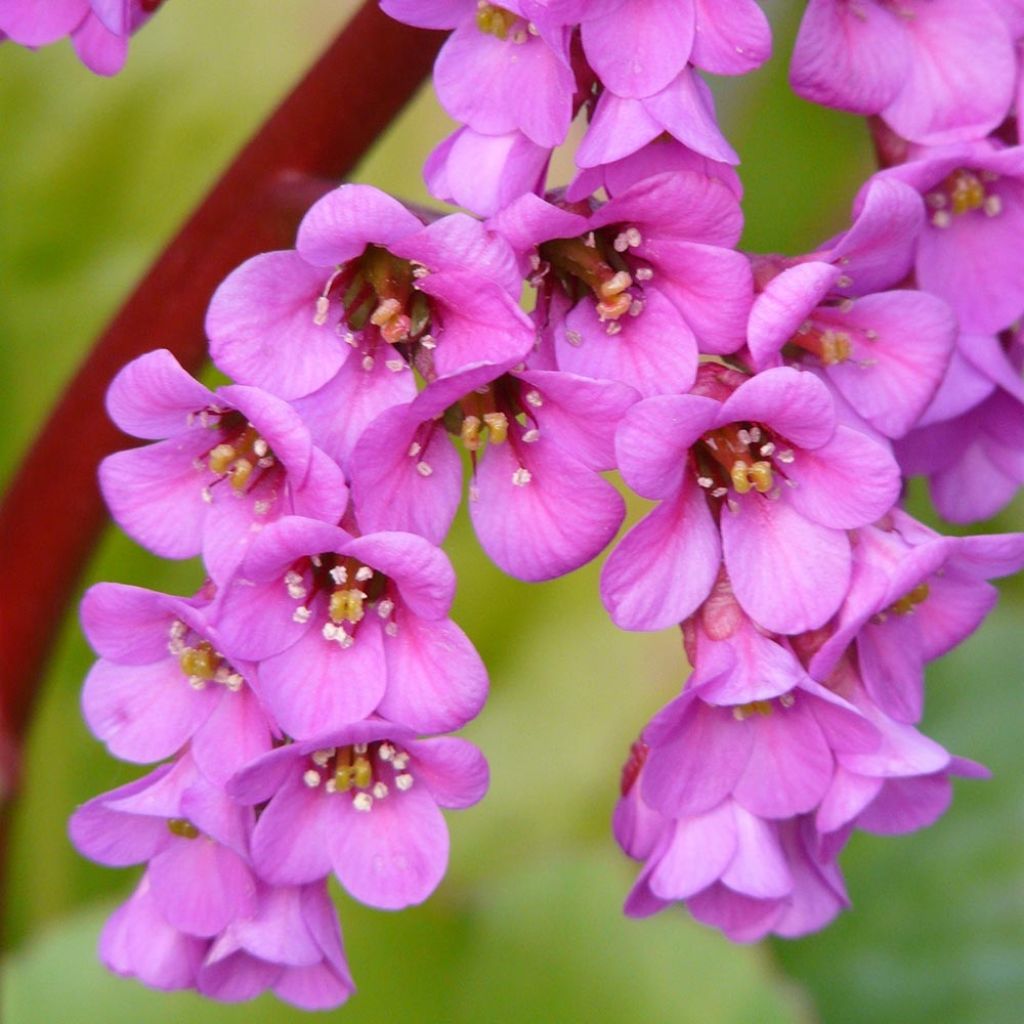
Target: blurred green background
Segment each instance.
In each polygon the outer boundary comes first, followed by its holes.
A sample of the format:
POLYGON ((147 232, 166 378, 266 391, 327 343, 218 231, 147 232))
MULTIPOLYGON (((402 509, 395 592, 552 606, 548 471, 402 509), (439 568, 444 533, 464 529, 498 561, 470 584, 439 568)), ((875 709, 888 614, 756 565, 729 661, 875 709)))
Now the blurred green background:
MULTIPOLYGON (((428 905, 397 915, 369 911, 339 896, 347 947, 360 991, 340 1015, 352 1022, 695 1022, 965 1022, 1019 1024, 1024 1004, 1024 746, 1019 742, 1022 591, 1018 581, 1005 587, 1002 607, 978 635, 931 671, 927 730, 956 752, 988 763, 995 781, 960 785, 952 813, 925 833, 896 840, 856 836, 843 859, 855 908, 823 934, 795 942, 736 947, 674 911, 645 922, 626 921, 618 911, 636 869, 617 852, 607 827, 628 745, 652 712, 679 690, 684 672, 676 634, 626 635, 610 626, 597 599, 597 566, 542 587, 517 584, 486 563, 462 519, 448 544, 461 578, 456 614, 491 668, 493 699, 465 733, 483 747, 492 764, 493 790, 483 805, 450 817, 454 859, 447 879, 428 905)), ((66 44, 35 54, 0 45, 0 418, 0 477, 7 482, 33 433, 95 335, 215 175, 353 10, 340 0, 248 0, 216 4, 174 0, 134 42, 127 71, 111 82, 94 78, 76 63, 66 44)), ((103 973, 93 951, 101 920, 131 888, 136 872, 103 870, 78 858, 65 839, 65 820, 76 804, 139 773, 110 759, 79 721, 77 692, 92 658, 72 616, 57 644, 28 745, 25 785, 14 819, 10 872, 2 909, 9 948, 3 953, 0 1016, 8 1024, 53 1022, 298 1021, 304 1015, 267 997, 237 1008, 208 1004, 190 994, 163 995, 103 973)), ((744 159, 748 248, 798 252, 838 231, 872 159, 862 121, 810 107, 787 94, 784 73, 800 5, 774 3, 777 60, 744 80, 716 83, 724 126, 744 159)), ((427 201, 417 169, 448 125, 429 95, 422 95, 355 175, 408 198, 427 201)), ((104 578, 185 593, 200 580, 197 566, 161 564, 110 531, 81 585, 104 578)), ((1014 530, 1024 521, 1019 503, 993 527, 1014 530)), ((918 493, 914 511, 929 515, 918 493)))

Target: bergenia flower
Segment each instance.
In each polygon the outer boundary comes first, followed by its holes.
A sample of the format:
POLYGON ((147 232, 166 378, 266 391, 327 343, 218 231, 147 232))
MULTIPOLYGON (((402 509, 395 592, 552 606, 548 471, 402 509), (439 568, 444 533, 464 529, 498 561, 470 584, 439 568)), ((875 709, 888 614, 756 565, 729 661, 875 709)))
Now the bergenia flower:
POLYGON ((255 911, 251 916, 234 919, 212 943, 196 976, 195 987, 206 997, 233 1002, 250 999, 270 988, 281 999, 307 1010, 331 1009, 343 1004, 355 990, 345 955, 336 915, 324 882, 295 887, 278 887, 259 883, 255 911))
POLYGON ((209 601, 175 597, 135 587, 102 582, 89 590, 82 601, 81 616, 84 633, 100 657, 87 676, 82 695, 83 715, 93 732, 117 758, 142 763, 160 761, 178 752, 190 740, 192 758, 207 778, 220 785, 245 764, 270 749, 272 729, 251 686, 252 668, 243 663, 231 664, 217 649, 217 638, 203 615, 209 601))
POLYGON ((968 5, 952 0, 810 0, 799 30, 790 76, 795 91, 810 101, 862 114, 880 114, 899 135, 916 142, 933 145, 981 138, 997 127, 1006 115, 1012 102, 1017 68, 1012 30, 998 3, 979 0, 968 5))
POLYGON ((167 349, 146 354, 122 369, 109 388, 106 405, 111 418, 123 431, 158 443, 109 455, 100 466, 100 482, 106 502, 119 525, 134 539, 163 557, 186 558, 202 552, 212 579, 221 583, 230 575, 259 529, 285 514, 301 514, 337 523, 346 505, 347 491, 341 471, 314 443, 298 415, 286 402, 256 388, 230 384, 212 392, 187 374, 167 349))
POLYGON ((397 909, 424 901, 434 890, 447 869, 449 834, 440 808, 467 808, 482 798, 488 786, 488 768, 480 752, 466 740, 450 737, 416 739, 413 731, 380 719, 371 719, 311 740, 285 746, 256 761, 228 784, 232 796, 243 803, 258 804, 269 801, 261 811, 253 836, 253 860, 260 877, 276 885, 301 885, 319 880, 332 871, 351 896, 376 908, 397 909))
POLYGON ((813 375, 788 368, 770 369, 752 378, 708 363, 693 394, 648 398, 628 411, 616 439, 619 466, 633 490, 662 503, 627 534, 609 558, 602 575, 602 596, 616 624, 629 629, 659 629, 683 621, 706 599, 717 577, 722 558, 739 605, 762 627, 785 635, 821 627, 838 609, 847 591, 851 569, 850 543, 845 531, 872 522, 888 511, 898 494, 901 477, 891 454, 868 437, 838 423, 829 390, 813 375))
POLYGON ((250 915, 255 909, 256 884, 248 863, 253 811, 231 801, 221 789, 206 781, 187 753, 172 765, 163 765, 148 776, 90 800, 76 810, 69 823, 70 837, 81 854, 108 866, 125 866, 148 862, 149 893, 162 918, 170 927, 197 937, 214 937, 236 918, 250 915))
POLYGON ((486 696, 487 675, 474 647, 448 615, 454 595, 455 575, 445 554, 427 540, 409 533, 381 532, 355 537, 340 528, 298 517, 286 517, 259 535, 222 598, 214 621, 223 651, 231 656, 259 662, 259 694, 283 730, 292 737, 303 739, 362 720, 375 710, 419 731, 443 731, 460 727, 477 713, 486 696))
POLYGON ((84 64, 99 75, 113 75, 120 71, 126 61, 129 37, 143 25, 161 5, 164 0, 0 0, 0 40, 6 37, 22 45, 33 48, 50 44, 66 36, 70 36, 77 54, 84 64))
POLYGON ((386 389, 369 418, 394 403, 410 400, 415 392, 411 366, 425 377, 448 374, 480 361, 523 358, 533 345, 533 330, 518 305, 521 282, 509 245, 463 213, 445 217, 426 227, 400 203, 368 185, 343 185, 316 202, 300 224, 296 249, 255 256, 229 275, 213 296, 206 323, 214 363, 238 381, 264 388, 290 400, 323 388, 351 359, 368 374, 382 365, 405 382, 386 389))
POLYGON ((638 397, 634 389, 613 381, 596 381, 556 371, 518 369, 496 374, 501 367, 485 366, 431 383, 408 407, 386 411, 364 432, 352 461, 352 478, 360 520, 367 529, 402 529, 417 532, 440 544, 452 522, 461 496, 461 461, 445 435, 449 432, 458 436, 474 462, 469 511, 483 549, 504 571, 526 580, 544 580, 567 573, 595 557, 611 541, 626 512, 621 496, 598 472, 614 467, 613 439, 616 423, 638 397))

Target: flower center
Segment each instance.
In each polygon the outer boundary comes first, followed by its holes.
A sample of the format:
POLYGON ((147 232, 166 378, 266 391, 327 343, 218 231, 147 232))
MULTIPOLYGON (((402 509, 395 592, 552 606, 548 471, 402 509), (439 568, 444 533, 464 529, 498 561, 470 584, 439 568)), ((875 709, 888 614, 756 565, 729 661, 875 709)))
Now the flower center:
POLYGON ((694 445, 692 452, 697 471, 697 483, 715 498, 724 498, 730 490, 742 495, 754 491, 761 494, 770 494, 775 487, 777 463, 792 463, 794 456, 791 449, 779 449, 771 433, 758 424, 734 423, 708 432, 694 445))
POLYGON ((293 621, 307 623, 313 615, 310 605, 313 597, 321 593, 326 599, 326 615, 320 629, 325 640, 337 642, 342 648, 349 648, 355 641, 359 624, 364 619, 368 607, 373 607, 380 618, 386 620, 385 631, 392 636, 397 633, 397 625, 392 619, 395 603, 389 596, 390 584, 388 577, 353 559, 333 553, 323 553, 298 560, 284 575, 283 582, 289 596, 299 603, 293 612, 293 621))
POLYGON ((193 689, 202 690, 211 682, 224 686, 234 693, 241 689, 244 679, 214 648, 208 640, 196 637, 182 620, 174 620, 170 626, 168 648, 169 652, 178 659, 182 671, 193 689))
POLYGON ((324 792, 329 794, 352 793, 352 806, 358 811, 370 812, 375 801, 385 800, 393 791, 406 792, 414 785, 414 777, 408 770, 411 755, 387 740, 318 750, 311 755, 302 776, 304 784, 310 788, 323 787, 324 792))
POLYGON ((998 216, 1002 211, 1002 198, 990 190, 990 186, 999 179, 1000 175, 989 171, 977 171, 964 168, 959 168, 946 177, 940 185, 925 195, 925 201, 932 211, 931 222, 935 227, 942 228, 951 226, 953 217, 980 210, 988 217, 998 216))
MULTIPOLYGON (((206 502, 213 502, 213 487, 227 480, 232 490, 238 497, 250 491, 277 462, 267 442, 241 412, 234 410, 223 412, 207 409, 193 415, 200 424, 220 432, 220 441, 206 452, 204 456, 195 460, 195 468, 199 471, 212 473, 215 479, 201 491, 206 502)), ((268 506, 256 511, 266 513, 268 506)))
POLYGON ((510 39, 517 43, 525 42, 526 36, 525 30, 521 29, 517 32, 512 32, 513 27, 520 20, 518 15, 510 11, 487 2, 480 0, 477 5, 476 20, 477 29, 485 34, 492 35, 501 40, 510 39))
MULTIPOLYGON (((551 240, 539 246, 539 257, 550 266, 564 289, 572 297, 579 300, 589 292, 595 301, 595 311, 610 335, 621 332, 620 320, 624 315, 639 316, 644 306, 643 292, 638 283, 653 278, 653 269, 632 252, 644 242, 640 231, 634 226, 600 228, 581 238, 551 240)), ((570 335, 570 342, 579 342, 570 335)))
POLYGON ((198 838, 201 833, 191 822, 183 818, 173 818, 167 820, 166 824, 168 829, 173 835, 191 840, 198 838))

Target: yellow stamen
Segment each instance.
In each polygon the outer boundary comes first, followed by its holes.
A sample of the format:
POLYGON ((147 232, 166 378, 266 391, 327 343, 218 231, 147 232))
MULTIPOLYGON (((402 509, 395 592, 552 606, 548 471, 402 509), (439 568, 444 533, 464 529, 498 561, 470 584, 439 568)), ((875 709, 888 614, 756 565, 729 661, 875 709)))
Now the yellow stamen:
POLYGON ((339 624, 343 622, 358 623, 364 616, 364 610, 363 606, 366 596, 361 590, 355 589, 335 590, 331 595, 329 606, 329 615, 334 623, 339 624))
POLYGON ((167 820, 167 826, 170 832, 177 836, 188 839, 196 839, 200 835, 199 831, 188 819, 176 818, 167 820))
POLYGON ((502 40, 506 39, 511 28, 517 20, 517 16, 511 12, 486 2, 482 2, 477 5, 476 23, 479 30, 484 33, 492 35, 502 40))
POLYGON ((766 461, 759 461, 754 463, 748 472, 748 479, 752 482, 755 489, 760 493, 766 493, 771 490, 773 483, 772 467, 770 463, 766 461))
POLYGON ((179 662, 183 672, 191 678, 199 678, 205 680, 212 680, 222 660, 217 656, 211 644, 207 641, 203 641, 193 648, 186 648, 180 653, 179 662))
POLYGON ((890 610, 896 614, 905 615, 910 613, 919 604, 925 601, 929 595, 930 590, 927 583, 921 583, 899 599, 893 603, 890 610))
POLYGON ((354 783, 357 788, 364 789, 369 787, 373 780, 373 775, 371 762, 366 758, 361 756, 356 758, 353 767, 354 779, 354 783))
POLYGON ((733 486, 737 493, 742 494, 746 494, 751 490, 752 484, 749 472, 751 468, 748 464, 742 461, 737 461, 730 467, 730 475, 733 486))
POLYGON ((852 348, 850 335, 845 332, 826 329, 821 336, 821 360, 824 365, 834 365, 843 362, 850 357, 852 348))
POLYGON ((460 429, 460 437, 464 447, 468 451, 478 451, 481 446, 480 434, 481 426, 481 421, 479 417, 470 414, 463 419, 460 429))
POLYGON ((247 459, 238 459, 232 464, 231 481, 231 485, 234 490, 240 492, 244 490, 254 468, 253 463, 247 459))
POLYGON ((767 716, 772 714, 773 709, 770 701, 766 700, 758 700, 733 707, 733 717, 741 721, 754 715, 767 716))
POLYGON ((499 412, 493 412, 484 414, 483 419, 489 430, 489 439, 491 443, 500 444, 507 440, 508 430, 508 420, 506 414, 499 412))
POLYGON ((967 170, 961 169, 953 174, 949 190, 953 214, 960 214, 981 208, 984 203, 986 195, 985 186, 975 173, 967 170))
POLYGON ((218 475, 224 474, 238 453, 232 445, 226 443, 222 443, 214 447, 209 453, 208 464, 211 471, 218 475))

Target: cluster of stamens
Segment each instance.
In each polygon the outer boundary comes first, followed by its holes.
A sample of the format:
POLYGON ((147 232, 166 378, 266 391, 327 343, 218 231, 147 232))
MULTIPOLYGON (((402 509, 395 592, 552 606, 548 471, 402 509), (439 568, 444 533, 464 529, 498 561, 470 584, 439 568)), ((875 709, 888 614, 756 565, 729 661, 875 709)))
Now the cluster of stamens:
POLYGON ((507 40, 517 44, 526 43, 528 32, 535 34, 535 27, 522 22, 519 16, 511 11, 483 0, 478 1, 475 21, 478 29, 485 34, 492 35, 501 40, 507 40))
POLYGON ((785 464, 793 462, 794 454, 790 449, 779 450, 775 441, 757 424, 731 424, 711 431, 704 435, 693 449, 697 470, 697 484, 716 498, 723 498, 732 490, 741 495, 753 491, 768 495, 775 494, 775 461, 785 464))
POLYGON ((351 647, 355 641, 358 624, 365 618, 368 604, 374 607, 378 616, 385 621, 385 632, 392 637, 397 634, 397 624, 392 618, 395 608, 395 602, 387 596, 389 579, 368 566, 332 553, 328 553, 301 560, 284 575, 283 582, 289 597, 299 602, 292 615, 294 622, 307 623, 312 616, 309 600, 319 592, 327 596, 327 617, 321 628, 323 639, 338 643, 341 648, 351 647))
POLYGON ((204 639, 190 639, 188 626, 180 620, 173 620, 169 633, 168 650, 179 662, 182 671, 193 689, 204 690, 209 682, 222 685, 232 692, 238 692, 244 683, 243 677, 231 667, 209 641, 204 639))
MULTIPOLYGON (((815 356, 823 366, 839 365, 851 359, 854 348, 854 339, 857 334, 866 342, 876 342, 879 336, 878 332, 872 329, 861 329, 857 327, 841 328, 807 319, 798 329, 796 333, 790 340, 791 345, 815 356)), ((836 308, 847 314, 853 308, 854 300, 845 298, 836 308)), ((874 360, 858 360, 855 364, 863 368, 873 365, 874 360)))
POLYGON ((988 190, 988 186, 999 179, 999 175, 988 170, 977 171, 959 168, 946 177, 940 185, 925 195, 925 200, 931 211, 931 223, 938 228, 945 228, 950 226, 954 217, 970 212, 980 210, 988 217, 998 216, 1002 211, 1002 201, 999 195, 988 190))
MULTIPOLYGON (((349 346, 359 348, 361 334, 369 327, 375 327, 378 335, 396 353, 386 359, 386 367, 394 372, 404 371, 414 362, 418 349, 429 351, 436 347, 436 341, 427 331, 433 317, 427 296, 417 290, 416 281, 428 274, 427 268, 413 261, 396 257, 380 246, 368 245, 361 256, 337 268, 328 279, 316 301, 314 323, 323 326, 329 320, 332 297, 342 305, 343 315, 336 329, 349 346)), ((369 373, 375 366, 375 346, 371 345, 362 358, 363 369, 369 373)))
MULTIPOLYGON (((205 457, 196 459, 194 464, 197 471, 213 473, 217 478, 214 485, 228 479, 232 491, 238 496, 244 495, 262 474, 276 465, 276 460, 267 442, 239 411, 202 410, 190 417, 190 423, 197 421, 203 427, 220 431, 222 439, 206 453, 205 457)), ((214 499, 211 486, 204 486, 202 493, 203 499, 208 503, 214 499)), ((256 510, 263 513, 269 510, 269 504, 256 510)))
MULTIPOLYGON (((756 700, 732 707, 732 715, 735 720, 742 721, 754 716, 768 717, 774 712, 773 702, 769 700, 756 700)), ((789 708, 795 704, 795 694, 791 691, 778 697, 778 702, 782 707, 789 708)))
MULTIPOLYGON (((543 406, 543 398, 537 389, 523 390, 515 378, 505 375, 467 395, 447 411, 444 418, 449 431, 460 438, 462 444, 474 460, 484 444, 483 431, 487 431, 487 442, 496 445, 511 443, 515 448, 519 443, 534 444, 541 438, 534 411, 543 406)), ((531 482, 533 474, 524 466, 519 464, 511 479, 516 486, 525 486, 531 482)))
POLYGON ((894 602, 887 608, 872 617, 872 623, 877 624, 884 623, 890 614, 904 616, 912 614, 916 611, 917 606, 924 602, 929 596, 930 590, 928 583, 923 581, 894 602))
POLYGON ((357 811, 369 812, 376 801, 387 799, 393 788, 401 792, 409 791, 414 782, 414 777, 408 770, 410 755, 387 740, 369 743, 358 743, 342 747, 317 750, 310 756, 310 766, 303 772, 303 783, 310 788, 322 787, 329 794, 352 793, 352 805, 357 811))
MULTIPOLYGON (((653 278, 653 268, 639 262, 630 252, 642 244, 643 238, 638 228, 629 226, 620 230, 608 229, 593 231, 581 238, 551 240, 539 247, 538 269, 545 263, 552 268, 568 292, 578 298, 581 286, 590 291, 595 299, 595 310, 607 333, 614 335, 622 330, 620 319, 627 315, 638 317, 644 309, 643 295, 634 293, 634 282, 646 282, 653 278)), ((571 344, 580 344, 582 339, 574 332, 568 332, 567 336, 571 344)))

